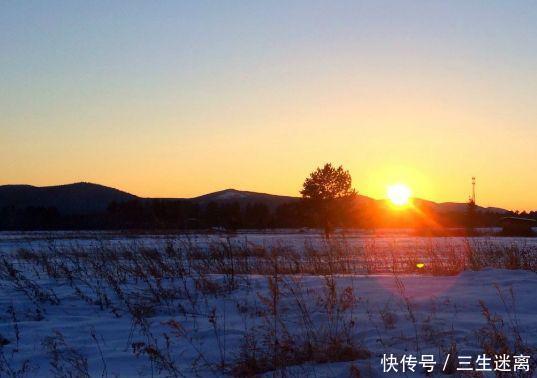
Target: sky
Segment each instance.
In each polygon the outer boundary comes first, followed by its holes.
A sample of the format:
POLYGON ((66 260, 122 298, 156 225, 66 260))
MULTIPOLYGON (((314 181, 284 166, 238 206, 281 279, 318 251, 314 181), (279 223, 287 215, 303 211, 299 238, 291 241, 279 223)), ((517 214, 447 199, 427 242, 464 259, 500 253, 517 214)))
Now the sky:
POLYGON ((537 4, 533 1, 379 1, 97 1, 35 1, 0 1, 0 184, 52 185, 86 181, 115 187, 144 197, 189 197, 227 188, 233 188, 297 196, 304 178, 315 168, 327 162, 343 166, 352 173, 354 187, 362 194, 384 199, 387 185, 399 182, 409 185, 415 196, 437 201, 467 201, 471 188, 471 176, 477 176, 477 204, 523 210, 537 209, 537 4))

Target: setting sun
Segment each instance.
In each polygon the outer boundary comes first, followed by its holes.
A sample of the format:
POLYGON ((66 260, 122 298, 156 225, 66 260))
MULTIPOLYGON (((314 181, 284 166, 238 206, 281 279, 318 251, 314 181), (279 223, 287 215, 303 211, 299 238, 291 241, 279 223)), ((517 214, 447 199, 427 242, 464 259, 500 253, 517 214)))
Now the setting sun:
POLYGON ((391 202, 393 204, 397 206, 403 206, 408 204, 411 196, 411 191, 409 187, 403 184, 396 184, 388 187, 387 190, 387 194, 388 198, 391 202))

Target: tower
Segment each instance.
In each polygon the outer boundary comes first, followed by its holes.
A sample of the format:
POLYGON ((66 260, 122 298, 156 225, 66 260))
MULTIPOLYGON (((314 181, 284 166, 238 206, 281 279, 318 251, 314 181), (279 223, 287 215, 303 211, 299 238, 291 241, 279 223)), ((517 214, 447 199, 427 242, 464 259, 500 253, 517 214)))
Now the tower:
POLYGON ((476 178, 474 177, 472 177, 472 194, 470 199, 473 204, 477 203, 476 202, 476 196, 475 192, 476 178))

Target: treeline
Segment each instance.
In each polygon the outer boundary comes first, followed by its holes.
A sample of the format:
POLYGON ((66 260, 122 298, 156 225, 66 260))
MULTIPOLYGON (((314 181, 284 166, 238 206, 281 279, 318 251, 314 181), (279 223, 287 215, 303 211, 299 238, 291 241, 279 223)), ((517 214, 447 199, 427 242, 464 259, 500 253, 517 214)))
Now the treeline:
POLYGON ((54 207, 33 207, 20 208, 11 206, 0 208, 0 230, 51 230, 60 229, 65 230, 92 229, 96 230, 117 229, 206 229, 215 227, 232 230, 242 228, 250 228, 254 229, 273 228, 313 227, 314 223, 308 221, 300 204, 296 203, 291 203, 272 208, 263 203, 257 203, 239 204, 238 202, 224 203, 211 202, 204 206, 190 201, 178 200, 158 200, 134 200, 120 203, 114 202, 110 203, 106 212, 90 214, 62 214, 54 207))
MULTIPOLYGON (((204 229, 219 228, 228 230, 247 229, 323 227, 314 208, 309 205, 307 201, 296 201, 283 204, 276 207, 270 207, 263 203, 242 203, 235 202, 223 203, 213 202, 203 205, 187 200, 134 200, 120 203, 112 202, 105 212, 93 214, 62 214, 56 208, 44 207, 29 207, 25 208, 5 207, 0 209, 0 230, 78 230, 82 229, 95 230, 123 230, 136 229, 165 230, 204 229)), ((450 227, 469 228, 498 226, 500 218, 509 215, 517 215, 537 219, 537 212, 504 214, 488 212, 480 212, 469 214, 465 212, 437 213, 426 207, 395 211, 382 203, 373 203, 366 206, 357 205, 338 214, 333 220, 332 227, 367 228, 414 228, 426 230, 450 227)))

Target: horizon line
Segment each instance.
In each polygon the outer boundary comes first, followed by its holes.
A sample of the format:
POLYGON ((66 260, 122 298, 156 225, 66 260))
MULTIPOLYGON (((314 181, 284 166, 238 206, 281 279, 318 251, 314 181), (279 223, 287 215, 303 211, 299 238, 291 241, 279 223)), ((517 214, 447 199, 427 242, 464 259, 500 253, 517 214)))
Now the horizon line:
MULTIPOLYGON (((27 186, 37 188, 46 188, 66 186, 81 184, 88 184, 100 186, 120 191, 134 196, 143 199, 193 199, 208 195, 226 191, 234 190, 235 191, 283 197, 288 197, 300 199, 300 195, 282 194, 276 194, 265 192, 261 192, 249 190, 233 188, 226 188, 212 191, 189 197, 151 196, 141 196, 120 188, 116 187, 89 181, 76 181, 62 184, 44 185, 37 185, 22 183, 24 184, 0 184, 0 187, 5 186, 27 186)), ((466 202, 446 201, 439 202, 434 200, 411 196, 410 199, 431 202, 439 205, 446 204, 466 204, 466 202)), ((526 210, 510 209, 494 206, 488 206, 476 204, 478 206, 485 209, 491 208, 504 210, 512 212, 532 212, 537 210, 526 210)), ((358 192, 358 196, 365 197, 375 201, 390 201, 386 198, 377 198, 358 192)))

